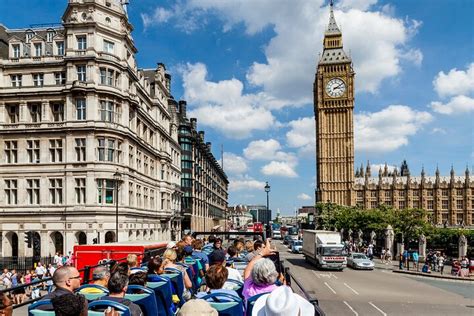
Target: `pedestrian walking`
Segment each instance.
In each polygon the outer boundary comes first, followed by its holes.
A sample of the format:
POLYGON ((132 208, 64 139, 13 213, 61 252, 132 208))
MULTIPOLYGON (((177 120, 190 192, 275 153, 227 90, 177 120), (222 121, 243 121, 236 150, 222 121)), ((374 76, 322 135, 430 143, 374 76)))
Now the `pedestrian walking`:
POLYGON ((444 255, 442 253, 438 258, 438 264, 439 270, 441 274, 442 276, 444 272, 444 263, 446 259, 444 255))
POLYGON ((419 257, 418 252, 415 250, 414 252, 413 250, 412 257, 414 268, 416 268, 416 271, 419 271, 419 264, 418 266, 419 257))
POLYGON ((391 266, 392 262, 392 254, 390 249, 388 247, 386 250, 386 264, 390 264, 391 266))
POLYGON ((408 269, 409 271, 409 256, 410 258, 408 250, 404 250, 403 255, 403 261, 407 271, 408 269))
POLYGON ((385 256, 386 258, 386 252, 385 248, 382 248, 381 253, 381 259, 382 263, 385 263, 386 259, 385 256))
POLYGON ((399 269, 402 270, 403 270, 404 262, 404 257, 402 253, 400 253, 399 256, 399 269))

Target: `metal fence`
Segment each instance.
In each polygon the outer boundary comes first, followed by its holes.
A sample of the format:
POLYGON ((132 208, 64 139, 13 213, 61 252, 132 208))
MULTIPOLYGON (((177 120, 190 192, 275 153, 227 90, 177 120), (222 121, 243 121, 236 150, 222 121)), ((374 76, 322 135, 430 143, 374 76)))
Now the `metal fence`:
POLYGON ((54 261, 54 258, 50 256, 46 257, 0 257, 0 271, 6 268, 10 270, 15 269, 19 272, 25 273, 30 270, 35 268, 38 262, 40 262, 46 266, 54 261))

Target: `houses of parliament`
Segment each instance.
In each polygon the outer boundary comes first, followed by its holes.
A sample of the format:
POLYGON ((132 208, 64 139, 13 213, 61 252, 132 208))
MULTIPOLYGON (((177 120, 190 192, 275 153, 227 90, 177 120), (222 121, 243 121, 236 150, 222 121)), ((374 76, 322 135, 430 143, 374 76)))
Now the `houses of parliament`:
POLYGON ((370 165, 354 170, 354 80, 355 74, 351 58, 345 52, 343 48, 342 34, 334 18, 333 7, 331 2, 329 23, 324 35, 323 50, 317 68, 314 84, 314 104, 316 131, 316 201, 335 203, 341 205, 359 205, 365 209, 369 209, 384 205, 398 209, 413 208, 424 208, 428 213, 428 220, 435 225, 456 226, 461 227, 474 226, 474 182, 468 168, 460 175, 455 173, 453 166, 449 176, 441 176, 439 170, 435 170, 435 176, 428 176, 423 168, 419 176, 412 175, 405 160, 399 168, 389 172, 387 165, 379 170, 377 175, 371 170, 370 165))

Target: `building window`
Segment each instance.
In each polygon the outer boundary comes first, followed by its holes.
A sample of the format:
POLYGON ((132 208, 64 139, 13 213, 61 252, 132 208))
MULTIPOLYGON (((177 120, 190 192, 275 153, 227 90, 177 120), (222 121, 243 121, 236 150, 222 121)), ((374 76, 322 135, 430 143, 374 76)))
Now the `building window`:
POLYGON ((57 54, 57 55, 62 56, 64 55, 64 42, 60 41, 58 42, 56 42, 57 54))
POLYGON ((48 31, 47 33, 46 40, 47 38, 47 42, 52 42, 53 40, 53 36, 54 38, 55 32, 53 31, 48 31))
POLYGON ((97 180, 98 186, 98 203, 101 204, 113 204, 114 202, 114 198, 115 184, 114 180, 103 179, 99 179, 97 180))
POLYGON ((134 161, 134 148, 133 146, 129 146, 129 166, 131 167, 133 165, 134 161))
POLYGON ((29 104, 28 106, 31 119, 31 122, 37 123, 35 122, 41 122, 41 105, 39 104, 29 104))
POLYGON ((142 206, 142 200, 141 187, 140 185, 136 185, 136 204, 137 208, 142 206))
POLYGON ((398 194, 400 197, 405 197, 405 195, 406 195, 404 190, 400 190, 399 189, 398 194))
POLYGON ((151 209, 155 209, 156 208, 155 199, 155 192, 154 190, 150 190, 150 207, 151 209))
POLYGON ((147 209, 148 209, 149 197, 148 193, 149 189, 148 188, 144 188, 144 195, 143 193, 144 199, 144 208, 147 209))
POLYGON ((464 218, 463 213, 457 213, 456 216, 456 223, 460 225, 460 224, 464 222, 464 218))
POLYGON ((459 210, 463 210, 464 206, 463 200, 456 200, 456 209, 459 210))
POLYGON ((104 48, 103 48, 105 52, 113 54, 114 52, 114 43, 110 41, 104 40, 103 44, 104 48))
POLYGON ((133 182, 129 182, 129 206, 133 206, 134 202, 134 197, 133 182))
POLYGON ((372 198, 376 198, 377 196, 377 191, 372 191, 371 190, 370 195, 372 198))
POLYGON ((20 58, 20 45, 18 44, 13 44, 12 47, 13 54, 13 58, 20 58))
POLYGON ((111 69, 104 68, 100 68, 100 83, 104 85, 113 86, 118 86, 119 74, 119 72, 111 69))
POLYGON ((99 161, 121 162, 120 161, 120 152, 121 142, 118 141, 114 139, 102 138, 98 138, 98 155, 99 161))
POLYGON ((444 189, 442 191, 442 195, 443 197, 447 197, 448 195, 448 190, 444 189))
POLYGON ((60 139, 51 139, 50 141, 49 139, 50 145, 50 162, 62 162, 62 150, 63 152, 62 144, 62 140, 60 139))
POLYGON ((456 195, 458 196, 462 196, 463 194, 463 189, 456 189, 456 195))
POLYGON ((142 158, 142 154, 141 152, 137 150, 136 166, 136 169, 139 170, 141 169, 142 158))
POLYGON ((146 174, 148 174, 149 166, 148 160, 149 160, 148 156, 145 155, 144 158, 144 168, 143 172, 146 174))
POLYGON ((419 203, 420 204, 418 200, 414 200, 416 201, 413 201, 413 208, 419 208, 420 207, 419 203))
POLYGON ((377 201, 371 201, 370 204, 370 208, 373 209, 377 208, 378 204, 377 206, 377 201))
POLYGON ((433 210, 434 208, 434 201, 432 200, 427 200, 427 209, 429 210, 433 210))
POLYGON ((36 205, 40 203, 40 180, 38 179, 27 179, 27 189, 28 203, 31 205, 36 205))
POLYGON ((44 84, 44 75, 42 74, 33 74, 33 80, 34 86, 43 86, 44 84))
POLYGON ((63 180, 61 179, 49 179, 49 186, 50 200, 51 204, 62 204, 63 202, 63 180))
POLYGON ((5 180, 5 191, 6 201, 7 205, 15 205, 18 203, 17 194, 17 188, 18 188, 17 184, 17 180, 13 180, 9 179, 10 180, 5 180))
POLYGON ((412 190, 412 194, 414 197, 418 197, 419 195, 419 191, 418 190, 414 190, 413 192, 412 190))
POLYGON ((31 163, 40 163, 40 141, 38 140, 27 140, 27 151, 28 161, 31 163))
POLYGON ((165 204, 166 202, 165 195, 166 194, 162 192, 161 195, 161 209, 164 210, 166 206, 165 204))
POLYGON ((8 105, 6 106, 8 114, 8 122, 6 123, 11 123, 11 124, 20 122, 19 121, 19 105, 15 104, 11 104, 13 105, 8 105))
POLYGON ((427 190, 427 196, 432 197, 434 193, 433 194, 433 190, 427 190))
POLYGON ((60 103, 53 103, 51 106, 52 117, 54 122, 60 122, 64 121, 64 105, 60 103))
POLYGON ((154 177, 155 175, 155 161, 152 159, 150 159, 150 176, 154 177))
POLYGON ((35 53, 35 57, 39 57, 42 56, 42 44, 40 43, 35 43, 34 46, 35 53))
POLYGON ((86 99, 84 98, 79 98, 77 99, 76 100, 76 119, 79 120, 86 120, 86 99))
POLYGON ((118 122, 120 117, 120 106, 112 101, 101 100, 100 103, 100 117, 102 121, 111 122, 118 122))
POLYGON ((443 210, 447 210, 448 208, 448 200, 442 200, 442 202, 441 206, 443 210))
POLYGON ((66 73, 64 72, 57 72, 56 71, 55 76, 56 85, 64 85, 66 82, 66 73))
POLYGON ((399 209, 405 209, 406 205, 405 206, 405 201, 399 201, 399 209))
POLYGON ((391 191, 385 191, 385 197, 387 198, 391 198, 391 191))
POLYGON ((85 161, 86 159, 86 139, 84 138, 76 138, 75 141, 75 147, 76 157, 76 161, 80 162, 81 161, 85 161))
POLYGON ((5 153, 5 162, 9 164, 18 162, 18 150, 17 141, 5 141, 4 145, 5 145, 4 149, 5 153))
POLYGON ((12 87, 21 87, 22 85, 22 75, 18 75, 18 74, 16 75, 12 75, 10 76, 11 80, 12 87))
POLYGON ((86 81, 86 67, 85 65, 81 65, 76 67, 77 69, 77 80, 82 81, 86 81))
POLYGON ((84 178, 76 178, 75 181, 75 185, 76 203, 79 204, 85 204, 86 202, 86 179, 84 178))
POLYGON ((80 35, 82 36, 76 36, 77 40, 78 48, 78 50, 86 50, 87 48, 87 40, 85 35, 80 35))

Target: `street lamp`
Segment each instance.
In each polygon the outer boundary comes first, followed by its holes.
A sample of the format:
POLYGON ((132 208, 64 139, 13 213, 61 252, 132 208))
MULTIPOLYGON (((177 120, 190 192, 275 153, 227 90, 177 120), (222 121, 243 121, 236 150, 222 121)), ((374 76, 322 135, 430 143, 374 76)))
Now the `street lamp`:
POLYGON ((118 242, 118 238, 119 228, 118 230, 119 225, 118 214, 119 214, 118 209, 118 198, 119 184, 121 181, 121 175, 117 170, 113 175, 115 183, 115 199, 116 217, 115 242, 118 242))
POLYGON ((269 206, 269 200, 270 184, 269 186, 268 182, 267 180, 265 187, 264 187, 267 197, 267 199, 266 208, 268 214, 269 206))

